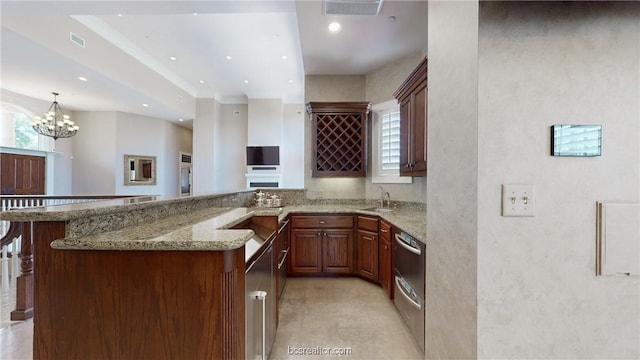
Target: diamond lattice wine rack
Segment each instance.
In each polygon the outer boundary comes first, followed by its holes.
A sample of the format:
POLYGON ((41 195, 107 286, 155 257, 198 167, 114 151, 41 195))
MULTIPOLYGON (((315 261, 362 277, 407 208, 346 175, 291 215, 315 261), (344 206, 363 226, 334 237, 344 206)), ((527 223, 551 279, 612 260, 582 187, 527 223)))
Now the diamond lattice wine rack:
POLYGON ((366 153, 367 145, 366 140, 368 117, 371 106, 370 102, 309 102, 307 106, 307 111, 310 115, 312 123, 312 177, 335 177, 339 176, 350 177, 361 177, 366 176, 366 153))

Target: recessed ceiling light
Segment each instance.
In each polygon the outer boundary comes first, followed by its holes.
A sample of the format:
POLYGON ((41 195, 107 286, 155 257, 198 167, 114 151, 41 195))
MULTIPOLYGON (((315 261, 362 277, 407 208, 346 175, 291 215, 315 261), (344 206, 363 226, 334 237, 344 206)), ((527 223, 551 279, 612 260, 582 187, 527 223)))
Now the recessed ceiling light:
POLYGON ((283 61, 285 59, 287 59, 287 57, 288 56, 284 55, 282 57, 283 61))
POLYGON ((183 122, 184 120, 181 118, 178 119, 179 122, 183 122))
POLYGON ((231 60, 232 58, 232 57, 228 55, 225 57, 227 60, 231 60))
POLYGON ((122 13, 118 13, 117 15, 118 17, 122 17, 124 15, 122 13))
POLYGON ((195 16, 199 14, 196 12, 193 13, 194 17, 195 16))
POLYGON ((395 16, 390 16, 387 18, 387 22, 390 23, 395 23, 397 19, 395 16))
POLYGON ((149 105, 145 103, 143 103, 142 106, 144 107, 148 107, 149 105))
POLYGON ((294 80, 289 80, 289 83, 294 83, 294 80))
POLYGON ((80 76, 79 78, 78 76, 78 79, 85 82, 89 80, 88 79, 84 77, 80 76))
POLYGON ((203 84, 206 82, 203 80, 198 81, 202 84, 203 84))
POLYGON ((331 33, 336 33, 340 31, 341 29, 341 24, 338 22, 333 22, 328 25, 328 28, 331 33))
POLYGON ((169 58, 173 61, 176 61, 178 59, 174 56, 172 56, 169 58))
POLYGON ((245 85, 246 84, 250 82, 248 80, 244 80, 245 85))

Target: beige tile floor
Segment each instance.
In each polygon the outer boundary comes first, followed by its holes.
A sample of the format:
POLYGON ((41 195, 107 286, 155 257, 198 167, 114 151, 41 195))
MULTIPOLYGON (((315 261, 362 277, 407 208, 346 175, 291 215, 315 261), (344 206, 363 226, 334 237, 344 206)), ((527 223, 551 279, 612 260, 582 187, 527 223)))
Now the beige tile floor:
MULTIPOLYGON (((280 306, 280 321, 270 358, 271 360, 286 359, 388 359, 399 360, 424 359, 392 303, 387 299, 381 287, 356 278, 289 278, 280 306), (332 349, 341 348, 350 350, 350 355, 302 355, 288 354, 302 348, 319 348, 332 349)), ((25 321, 0 330, 0 359, 13 360, 32 360, 33 321, 25 321)))
POLYGON ((280 321, 270 358, 271 360, 284 359, 399 359, 420 359, 424 358, 394 306, 387 298, 381 287, 357 278, 289 278, 280 306, 280 321), (344 348, 350 349, 351 353, 343 356, 311 355, 290 355, 301 348, 326 349, 344 348))

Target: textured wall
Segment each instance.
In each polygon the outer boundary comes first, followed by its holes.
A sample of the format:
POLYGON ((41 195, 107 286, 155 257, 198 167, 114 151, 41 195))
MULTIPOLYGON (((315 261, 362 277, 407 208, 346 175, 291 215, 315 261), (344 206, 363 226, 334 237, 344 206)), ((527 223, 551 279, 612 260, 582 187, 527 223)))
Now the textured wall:
POLYGON ((213 175, 215 171, 214 163, 215 157, 214 147, 215 131, 215 122, 220 111, 220 103, 214 99, 207 99, 204 98, 196 100, 196 117, 193 121, 193 195, 209 194, 215 192, 215 184, 213 175))
POLYGON ((478 2, 430 1, 428 7, 429 15, 428 62, 428 126, 427 241, 426 317, 426 358, 469 359, 476 358, 476 265, 478 177, 477 64, 478 2))
POLYGON ((246 188, 246 179, 245 174, 247 173, 246 158, 246 150, 248 131, 248 104, 225 104, 220 106, 220 118, 215 120, 214 141, 214 172, 208 176, 213 179, 214 187, 215 192, 235 191, 246 188), (239 111, 239 115, 234 114, 234 111, 239 111))
MULTIPOLYGON (((307 196, 312 199, 321 198, 332 198, 361 199, 365 197, 365 178, 317 178, 311 177, 311 124, 308 114, 305 114, 305 181, 305 187, 308 191, 307 196)), ((365 76, 314 76, 305 76, 305 102, 358 101, 365 101, 365 76)))
POLYGON ((640 278, 595 277, 595 201, 640 201, 640 2, 544 2, 528 3, 482 2, 480 14, 479 49, 479 204, 478 267, 478 357, 488 359, 640 359, 640 278), (591 158, 559 158, 549 156, 549 126, 555 123, 603 124, 603 156, 591 158), (536 185, 536 216, 532 218, 505 218, 500 216, 500 190, 504 183, 526 183, 536 185))

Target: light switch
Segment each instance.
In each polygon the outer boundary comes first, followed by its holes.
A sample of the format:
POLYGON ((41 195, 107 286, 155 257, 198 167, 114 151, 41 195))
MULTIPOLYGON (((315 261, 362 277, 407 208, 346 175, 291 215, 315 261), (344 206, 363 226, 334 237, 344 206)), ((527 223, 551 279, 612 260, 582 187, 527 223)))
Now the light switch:
POLYGON ((535 185, 510 185, 502 184, 502 216, 507 217, 531 217, 535 216, 535 185))

